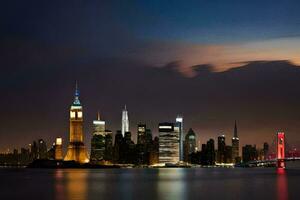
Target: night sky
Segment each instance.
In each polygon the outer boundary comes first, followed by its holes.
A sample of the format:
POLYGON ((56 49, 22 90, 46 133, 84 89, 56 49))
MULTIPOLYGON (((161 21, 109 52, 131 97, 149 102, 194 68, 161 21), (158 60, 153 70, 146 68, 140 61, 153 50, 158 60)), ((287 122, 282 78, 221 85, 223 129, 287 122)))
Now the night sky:
POLYGON ((58 135, 63 137, 66 145, 69 125, 69 109, 73 99, 76 79, 78 82, 84 111, 85 127, 85 143, 89 146, 92 130, 92 122, 99 110, 109 129, 114 132, 121 128, 121 111, 126 103, 129 112, 130 128, 136 141, 136 123, 145 122, 153 131, 154 136, 158 134, 158 122, 175 121, 177 114, 183 114, 186 132, 192 126, 202 143, 221 134, 227 135, 227 143, 231 144, 230 139, 233 134, 234 120, 237 120, 241 144, 256 144, 260 146, 266 141, 271 143, 277 131, 282 130, 286 132, 288 144, 300 146, 300 40, 300 1, 294 0, 253 0, 243 1, 239 0, 155 1, 89 1, 69 0, 37 1, 11 0, 0 3, 0 61, 1 71, 0 76, 1 102, 0 151, 10 148, 26 146, 35 139, 44 138, 50 145, 58 135))

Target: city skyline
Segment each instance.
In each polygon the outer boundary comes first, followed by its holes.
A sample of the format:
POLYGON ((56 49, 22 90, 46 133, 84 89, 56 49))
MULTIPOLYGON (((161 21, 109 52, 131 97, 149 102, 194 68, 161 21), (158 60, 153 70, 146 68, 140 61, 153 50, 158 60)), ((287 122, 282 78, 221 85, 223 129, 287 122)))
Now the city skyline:
MULTIPOLYGON (((88 146, 92 146, 86 150, 84 141, 85 135, 83 128, 84 122, 83 108, 79 97, 80 95, 77 81, 76 80, 75 88, 74 99, 70 109, 70 126, 69 139, 70 144, 63 148, 61 135, 59 136, 60 144, 58 145, 61 150, 66 149, 67 151, 64 161, 75 160, 82 163, 89 161, 89 157, 93 157, 97 160, 104 158, 105 146, 104 142, 105 136, 110 135, 111 145, 115 142, 113 138, 119 131, 123 138, 127 138, 126 133, 130 133, 130 140, 137 144, 141 144, 145 143, 146 135, 139 135, 142 134, 146 134, 148 130, 151 132, 151 137, 153 137, 152 132, 153 132, 150 128, 146 129, 146 123, 143 125, 140 121, 136 126, 136 130, 132 132, 129 129, 128 111, 126 106, 126 104, 122 110, 121 129, 114 130, 113 132, 105 128, 105 121, 100 120, 100 113, 98 110, 96 120, 93 120, 93 131, 91 140, 91 144, 87 142, 88 146), (132 137, 132 133, 136 133, 136 135, 132 137), (143 131, 139 130, 142 125, 143 131), (95 147, 92 147, 94 143, 95 147), (103 142, 98 143, 103 140, 103 142)), ((167 137, 167 139, 174 142, 166 142, 166 144, 175 142, 177 147, 173 149, 176 154, 175 158, 170 160, 184 161, 184 147, 185 137, 189 134, 185 132, 183 124, 183 117, 178 114, 174 122, 160 122, 157 127, 158 131, 158 136, 154 135, 154 137, 161 137, 162 130, 167 130, 165 134, 173 133, 172 139, 167 137)), ((241 153, 239 150, 240 148, 237 125, 237 121, 235 119, 232 137, 232 155, 238 157, 239 157, 241 153)), ((196 132, 195 145, 195 150, 199 150, 203 151, 203 142, 196 132)), ((226 137, 224 133, 220 133, 216 138, 222 138, 224 145, 226 137)), ((9 151, 4 151, 1 153, 12 153, 9 151)), ((56 145, 58 137, 53 144, 56 145)), ((28 147, 23 145, 20 149, 28 147)), ((212 136, 208 140, 214 140, 212 136)), ((271 145, 277 141, 271 141, 271 145)), ((12 147, 13 151, 15 151, 16 147, 12 147)), ((255 143, 254 146, 261 147, 255 143)), ((28 148, 31 148, 31 142, 28 148)), ((221 148, 219 145, 217 149, 221 148)), ((223 149, 225 152, 225 145, 223 149)), ((38 139, 40 140, 45 141, 42 139, 38 139)), ((226 138, 230 138, 230 136, 226 138)))
MULTIPOLYGON (((132 138, 135 143, 137 143, 137 129, 138 125, 143 121, 140 121, 136 124, 130 129, 126 129, 131 126, 130 125, 128 118, 128 111, 126 105, 125 106, 122 110, 122 119, 120 124, 120 128, 118 128, 112 129, 112 136, 116 135, 116 131, 125 129, 124 134, 122 132, 123 138, 125 133, 126 132, 130 131, 132 135, 132 138), (126 124, 125 126, 122 124, 126 124)), ((220 131, 219 133, 215 133, 211 136, 208 136, 208 139, 199 139, 201 138, 201 134, 199 135, 196 131, 196 136, 198 140, 198 142, 197 147, 200 148, 201 144, 207 140, 215 138, 215 139, 221 135, 223 135, 229 139, 233 137, 234 139, 237 133, 237 121, 235 118, 234 123, 234 125, 231 131, 227 131, 225 135, 225 131, 220 131)), ((75 96, 73 104, 77 104, 81 106, 81 102, 79 100, 79 91, 77 81, 76 82, 75 96)), ((86 125, 87 123, 84 119, 83 122, 83 126, 88 126, 88 129, 93 129, 93 123, 95 126, 95 121, 99 121, 100 119, 100 113, 101 112, 97 111, 97 119, 93 120, 91 124, 86 125)), ((152 129, 153 128, 149 129, 153 132, 154 132, 154 136, 159 136, 159 122, 156 126, 156 127, 152 129)), ((83 136, 84 139, 88 138, 92 138, 94 133, 86 132, 86 130, 83 130, 84 133, 83 136)), ((262 147, 263 143, 250 143, 246 141, 244 141, 239 145, 250 144, 257 145, 258 147, 262 147)), ((181 122, 181 124, 183 120, 182 116, 176 114, 176 123, 181 122)), ((184 134, 184 137, 187 133, 187 129, 194 128, 192 127, 191 127, 187 128, 187 127, 182 130, 184 134)), ((10 148, 7 148, 0 152, 5 152, 9 149, 11 151, 16 147, 14 146, 10 148)), ((89 142, 87 142, 86 147, 87 145, 89 152, 91 148, 89 142)), ((17 147, 19 149, 25 147, 25 146, 21 144, 21 146, 17 147)), ((58 137, 65 137, 65 135, 55 135, 58 137)), ((275 141, 275 140, 271 141, 262 141, 271 143, 275 141)), ((36 138, 31 138, 31 141, 35 139, 42 138, 40 137, 36 138)), ((149 127, 149 125, 147 122, 143 122, 144 123, 149 127)), ((47 141, 50 145, 52 141, 52 140, 48 141, 47 141)), ((168 120, 163 120, 166 121, 173 121, 170 119, 168 120)), ((274 135, 270 138, 274 139, 274 135)), ((293 146, 297 147, 297 145, 293 144, 293 146)), ((66 141, 69 139, 63 139, 66 141)), ((63 149, 64 149, 68 147, 63 147, 63 149)), ((281 131, 283 130, 277 130, 279 131, 277 132, 281 131)), ((105 121, 100 121, 104 122, 105 125, 105 121)), ((69 138, 69 134, 68 132, 68 136, 69 138)), ((52 138, 52 134, 50 137, 52 138)))
POLYGON ((147 128, 146 124, 141 123, 137 124, 137 142, 132 141, 132 134, 128 129, 129 123, 126 105, 122 111, 121 130, 117 130, 114 141, 112 131, 106 129, 104 121, 100 119, 100 112, 97 113, 97 119, 93 121, 93 134, 90 142, 91 146, 90 152, 86 149, 84 139, 83 125, 84 121, 84 114, 77 82, 76 80, 74 99, 70 107, 69 118, 69 142, 65 156, 63 158, 63 145, 62 138, 56 138, 51 148, 48 148, 47 143, 42 139, 35 141, 26 148, 22 148, 19 154, 19 150, 14 148, 13 152, 5 152, 0 154, 0 161, 3 166, 51 167, 99 167, 103 166, 118 167, 125 167, 129 165, 140 167, 191 167, 192 165, 216 167, 245 167, 274 166, 285 169, 287 161, 294 161, 299 159, 299 149, 290 146, 286 139, 284 132, 277 132, 273 142, 270 145, 266 142, 263 143, 263 148, 257 148, 257 144, 251 145, 248 144, 242 147, 242 152, 240 151, 237 121, 234 121, 233 137, 229 143, 224 134, 218 136, 216 145, 212 137, 206 143, 200 143, 191 127, 186 135, 183 126, 184 119, 181 115, 177 115, 173 122, 162 122, 158 124, 159 135, 153 137, 151 129, 147 128))

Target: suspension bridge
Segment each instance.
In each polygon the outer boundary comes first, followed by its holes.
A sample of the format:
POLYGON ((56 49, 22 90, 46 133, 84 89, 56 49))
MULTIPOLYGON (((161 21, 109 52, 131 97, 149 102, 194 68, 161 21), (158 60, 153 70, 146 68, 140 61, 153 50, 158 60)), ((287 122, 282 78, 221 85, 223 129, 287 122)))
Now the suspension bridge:
POLYGON ((286 148, 287 144, 286 140, 286 136, 284 132, 278 132, 276 136, 275 142, 273 142, 273 144, 275 143, 275 153, 271 153, 268 157, 263 160, 259 160, 251 161, 246 164, 249 166, 275 166, 278 168, 285 168, 287 167, 287 163, 297 161, 297 163, 300 167, 300 156, 299 152, 296 151, 296 149, 291 150, 287 150, 286 148))

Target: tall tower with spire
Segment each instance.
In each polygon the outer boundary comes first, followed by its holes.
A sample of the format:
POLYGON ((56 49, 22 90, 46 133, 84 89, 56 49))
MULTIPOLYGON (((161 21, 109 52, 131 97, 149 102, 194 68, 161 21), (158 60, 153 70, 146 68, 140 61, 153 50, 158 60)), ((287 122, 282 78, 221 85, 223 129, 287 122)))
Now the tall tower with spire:
POLYGON ((121 129, 122 133, 123 137, 124 137, 126 132, 129 132, 129 123, 128 112, 126 106, 126 104, 122 112, 122 131, 121 129))
POLYGON ((232 139, 232 156, 233 162, 236 162, 238 160, 239 156, 239 142, 238 133, 236 120, 235 119, 234 131, 234 135, 232 139))
POLYGON ((71 106, 70 111, 70 119, 69 144, 68 148, 67 153, 64 159, 66 161, 73 161, 71 160, 81 163, 85 163, 89 162, 88 154, 83 141, 83 115, 82 106, 79 99, 79 92, 78 87, 76 81, 76 87, 74 100, 71 106))

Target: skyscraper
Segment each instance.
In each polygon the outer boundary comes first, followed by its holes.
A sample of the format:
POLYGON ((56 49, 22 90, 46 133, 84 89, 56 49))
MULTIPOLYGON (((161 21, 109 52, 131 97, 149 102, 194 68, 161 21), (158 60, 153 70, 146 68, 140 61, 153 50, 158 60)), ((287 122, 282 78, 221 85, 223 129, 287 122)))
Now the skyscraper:
POLYGON ((248 163, 246 162, 257 160, 258 153, 257 152, 256 145, 246 145, 242 147, 242 157, 243 163, 248 163))
POLYGON ((214 165, 215 163, 215 148, 214 141, 213 139, 209 139, 209 141, 207 141, 206 150, 208 165, 214 165))
POLYGON ((98 111, 97 119, 93 121, 93 133, 91 141, 91 151, 90 160, 93 161, 100 161, 104 159, 105 149, 105 138, 106 134, 105 129, 105 121, 102 120, 101 121, 99 112, 98 111))
POLYGON ((68 148, 67 153, 64 159, 65 161, 69 161, 73 160, 80 163, 85 163, 89 162, 88 154, 84 144, 83 141, 83 117, 82 106, 79 99, 79 91, 76 83, 75 97, 70 109, 70 139, 68 148))
POLYGON ((129 125, 128 112, 126 106, 126 104, 122 112, 122 134, 124 138, 126 132, 129 132, 129 125))
POLYGON ((189 162, 190 161, 189 159, 189 155, 194 152, 196 151, 196 137, 194 131, 190 128, 188 132, 185 137, 184 159, 185 162, 189 162))
POLYGON ((113 161, 115 163, 120 163, 121 159, 121 152, 123 144, 123 140, 124 138, 122 134, 121 130, 118 130, 116 133, 114 142, 114 146, 113 161))
POLYGON ((93 121, 94 130, 93 133, 96 134, 104 135, 105 133, 105 121, 101 120, 100 118, 100 114, 98 111, 97 115, 97 119, 93 121))
POLYGON ((47 147, 46 143, 43 139, 39 139, 38 142, 38 158, 41 159, 47 159, 47 147))
POLYGON ((179 162, 179 127, 175 127, 173 123, 169 123, 165 122, 167 123, 159 123, 159 163, 170 163, 174 164, 179 162))
POLYGON ((184 139, 183 124, 183 117, 182 117, 178 115, 176 119, 176 126, 178 126, 179 130, 179 141, 180 145, 179 147, 180 161, 184 161, 184 139))
POLYGON ((222 135, 218 137, 218 145, 217 158, 217 162, 220 163, 224 163, 225 161, 225 152, 226 148, 225 139, 225 135, 222 135))
POLYGON ((239 139, 238 137, 237 124, 235 120, 234 133, 234 135, 232 139, 232 156, 233 162, 237 162, 239 159, 238 160, 239 156, 239 139))
POLYGON ((152 141, 152 133, 151 129, 146 129, 146 140, 145 138, 146 142, 146 145, 147 147, 151 145, 152 141))
POLYGON ((144 145, 146 141, 146 125, 144 124, 139 123, 137 129, 137 144, 139 144, 144 145))
POLYGON ((268 159, 269 149, 269 145, 266 141, 263 145, 263 146, 264 160, 268 160, 269 158, 268 159))
POLYGON ((31 150, 30 148, 32 159, 34 160, 38 159, 38 147, 36 141, 32 141, 34 142, 30 145, 31 150))
POLYGON ((138 164, 146 164, 147 162, 146 155, 147 157, 147 153, 146 136, 146 124, 139 123, 137 127, 137 146, 136 144, 137 156, 138 164))
POLYGON ((106 161, 110 161, 110 163, 113 159, 113 145, 112 132, 107 130, 106 129, 105 143, 105 147, 104 160, 106 161))
POLYGON ((226 145, 225 148, 225 152, 224 163, 232 163, 233 161, 232 154, 233 156, 232 150, 232 146, 228 145, 226 145))

